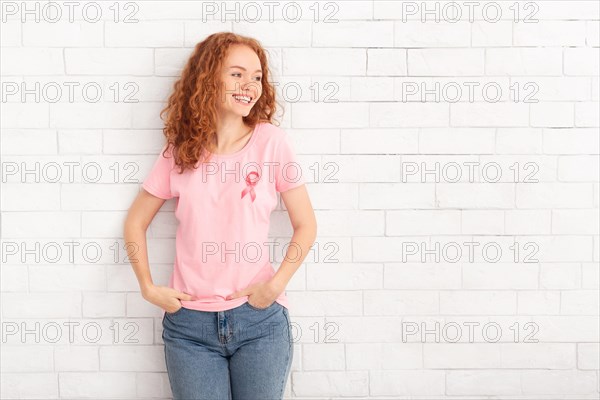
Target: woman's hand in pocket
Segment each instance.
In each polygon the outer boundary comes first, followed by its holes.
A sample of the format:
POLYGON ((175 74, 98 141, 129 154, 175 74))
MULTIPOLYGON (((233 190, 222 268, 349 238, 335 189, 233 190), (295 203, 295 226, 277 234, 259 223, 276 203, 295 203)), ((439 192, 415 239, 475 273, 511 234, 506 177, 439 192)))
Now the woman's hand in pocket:
POLYGON ((195 298, 191 295, 172 288, 163 286, 151 285, 141 292, 144 299, 169 313, 173 313, 179 310, 182 306, 180 300, 192 300, 195 298))
POLYGON ((283 290, 272 281, 268 281, 266 282, 261 282, 253 284, 242 290, 233 293, 226 297, 226 300, 230 300, 239 297, 248 296, 248 303, 257 308, 266 308, 273 304, 282 291, 283 290))

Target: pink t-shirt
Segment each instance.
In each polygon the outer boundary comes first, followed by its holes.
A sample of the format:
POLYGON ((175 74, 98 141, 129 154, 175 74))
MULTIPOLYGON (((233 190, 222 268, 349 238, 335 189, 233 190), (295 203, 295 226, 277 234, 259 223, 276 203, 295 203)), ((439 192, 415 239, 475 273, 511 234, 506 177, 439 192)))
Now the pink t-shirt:
MULTIPOLYGON (((281 260, 287 249, 269 242, 268 235, 271 211, 277 206, 277 192, 283 192, 301 185, 305 182, 291 142, 284 130, 268 122, 259 122, 245 146, 235 153, 223 155, 213 154, 211 159, 194 170, 188 170, 179 175, 179 167, 175 165, 171 149, 163 156, 164 145, 142 187, 148 192, 162 199, 177 197, 175 215, 179 223, 176 233, 176 254, 169 287, 195 296, 195 300, 181 300, 183 307, 204 311, 222 311, 234 308, 247 301, 248 295, 226 301, 227 296, 252 284, 269 280, 275 273, 272 262, 276 253, 281 260)), ((284 290, 275 301, 289 309, 288 300, 284 290)))

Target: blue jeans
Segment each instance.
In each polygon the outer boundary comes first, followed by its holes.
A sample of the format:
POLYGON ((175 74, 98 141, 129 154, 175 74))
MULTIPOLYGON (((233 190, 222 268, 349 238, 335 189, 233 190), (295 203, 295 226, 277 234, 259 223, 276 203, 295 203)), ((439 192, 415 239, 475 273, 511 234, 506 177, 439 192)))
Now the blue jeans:
POLYGON ((293 343, 288 309, 276 302, 263 309, 257 308, 246 302, 235 308, 218 312, 211 312, 182 308, 172 313, 165 312, 162 323, 166 365, 174 400, 282 400, 293 357, 293 343))

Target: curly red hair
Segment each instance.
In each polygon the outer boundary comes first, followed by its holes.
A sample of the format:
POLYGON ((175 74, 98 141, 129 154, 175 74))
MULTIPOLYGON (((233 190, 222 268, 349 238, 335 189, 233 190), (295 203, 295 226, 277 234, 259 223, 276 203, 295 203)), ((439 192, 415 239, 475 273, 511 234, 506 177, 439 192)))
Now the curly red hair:
MULTIPOLYGON (((243 117, 244 122, 253 129, 260 122, 271 122, 276 110, 276 92, 270 80, 270 71, 268 67, 266 52, 258 41, 252 38, 229 32, 219 32, 210 35, 196 45, 193 53, 188 60, 179 79, 173 84, 173 91, 169 97, 167 106, 159 113, 165 124, 163 132, 168 142, 163 154, 171 147, 172 152, 176 165, 180 166, 180 174, 186 169, 195 168, 205 149, 208 150, 213 136, 216 135, 217 105, 221 91, 220 74, 229 49, 233 45, 245 45, 252 49, 257 55, 260 61, 262 72, 262 94, 247 117, 243 117), (166 120, 162 117, 166 113, 166 120)), ((201 162, 207 161, 210 156, 207 152, 201 162)))

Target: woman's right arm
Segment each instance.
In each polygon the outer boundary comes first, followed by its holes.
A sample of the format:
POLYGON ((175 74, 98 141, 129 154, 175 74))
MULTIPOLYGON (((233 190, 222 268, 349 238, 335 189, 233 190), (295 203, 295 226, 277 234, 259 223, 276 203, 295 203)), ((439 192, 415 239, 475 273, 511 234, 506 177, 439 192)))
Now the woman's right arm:
POLYGON ((168 312, 176 312, 181 306, 179 299, 188 300, 192 300, 192 296, 168 287, 154 285, 149 268, 146 235, 147 229, 156 214, 166 200, 155 196, 143 189, 138 194, 131 206, 126 217, 124 225, 124 236, 125 246, 129 259, 137 278, 143 298, 148 301, 162 308, 168 312))

